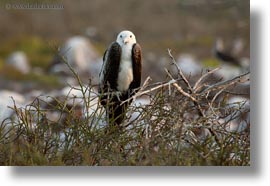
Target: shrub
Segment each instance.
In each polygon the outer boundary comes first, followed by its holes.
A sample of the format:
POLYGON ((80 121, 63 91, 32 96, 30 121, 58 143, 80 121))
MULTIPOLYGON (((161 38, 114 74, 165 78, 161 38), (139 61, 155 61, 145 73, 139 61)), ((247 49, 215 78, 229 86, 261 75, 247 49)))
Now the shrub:
POLYGON ((174 166, 191 165, 201 165, 250 166, 250 135, 248 114, 249 108, 245 101, 228 103, 226 97, 231 94, 227 90, 238 83, 241 83, 247 74, 244 74, 227 81, 210 82, 206 79, 218 69, 205 72, 192 84, 183 74, 176 64, 169 50, 172 63, 177 69, 178 74, 172 74, 167 70, 168 80, 151 84, 148 77, 140 89, 132 98, 135 103, 142 97, 146 97, 148 103, 133 104, 128 108, 126 120, 122 124, 123 130, 109 125, 103 108, 98 101, 98 95, 90 82, 87 86, 82 84, 79 77, 69 65, 69 68, 77 79, 79 87, 72 87, 69 94, 61 98, 55 97, 38 97, 31 103, 19 109, 14 101, 14 116, 2 122, 0 130, 0 165, 7 165, 170 165, 174 166), (72 96, 72 90, 80 91, 81 96, 72 96), (236 127, 241 125, 245 126, 240 129, 236 127), (234 131, 229 127, 234 125, 234 131))

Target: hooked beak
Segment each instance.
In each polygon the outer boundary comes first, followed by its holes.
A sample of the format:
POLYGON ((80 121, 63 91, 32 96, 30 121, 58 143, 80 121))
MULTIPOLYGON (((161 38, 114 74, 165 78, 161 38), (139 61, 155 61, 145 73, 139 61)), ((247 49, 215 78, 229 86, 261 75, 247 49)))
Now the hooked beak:
POLYGON ((128 38, 124 39, 124 44, 127 44, 128 43, 128 39, 126 39, 128 38))

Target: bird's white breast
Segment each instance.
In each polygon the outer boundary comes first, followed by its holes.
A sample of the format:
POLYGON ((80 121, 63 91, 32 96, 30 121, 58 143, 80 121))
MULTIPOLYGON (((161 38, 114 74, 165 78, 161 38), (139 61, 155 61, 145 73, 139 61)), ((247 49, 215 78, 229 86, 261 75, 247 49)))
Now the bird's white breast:
POLYGON ((131 82, 133 81, 133 74, 132 61, 131 54, 132 46, 127 45, 122 47, 122 51, 121 58, 117 83, 117 89, 120 91, 127 91, 131 82))

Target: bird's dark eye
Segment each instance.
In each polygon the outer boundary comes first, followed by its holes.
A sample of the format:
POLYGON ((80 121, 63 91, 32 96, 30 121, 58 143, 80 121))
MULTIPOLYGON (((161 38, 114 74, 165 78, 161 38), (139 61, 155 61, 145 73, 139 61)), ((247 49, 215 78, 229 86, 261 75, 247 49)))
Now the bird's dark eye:
POLYGON ((120 35, 120 38, 122 38, 122 35, 120 35))
POLYGON ((132 38, 132 35, 130 35, 130 38, 132 38))

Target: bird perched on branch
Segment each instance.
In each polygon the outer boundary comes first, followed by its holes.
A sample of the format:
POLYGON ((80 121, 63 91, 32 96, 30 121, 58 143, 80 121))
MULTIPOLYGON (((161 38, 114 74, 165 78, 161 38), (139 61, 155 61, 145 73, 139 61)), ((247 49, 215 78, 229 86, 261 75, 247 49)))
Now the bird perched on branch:
POLYGON ((103 63, 101 71, 99 75, 100 81, 99 88, 99 92, 101 95, 100 100, 101 104, 105 107, 107 114, 109 118, 109 123, 115 125, 119 126, 125 118, 125 113, 127 108, 131 101, 126 102, 122 105, 121 103, 126 100, 133 96, 140 86, 141 82, 141 76, 142 60, 141 47, 136 41, 135 35, 129 31, 123 31, 118 34, 116 41, 111 44, 105 52, 103 58, 103 63))
POLYGON ((224 80, 228 80, 234 77, 249 71, 249 60, 246 58, 240 58, 239 55, 243 49, 243 44, 240 40, 236 40, 236 41, 232 47, 231 51, 229 53, 224 47, 224 43, 222 39, 218 38, 215 42, 215 44, 213 50, 215 56, 221 63, 221 69, 215 73, 217 74, 223 78, 224 80))
POLYGON ((241 64, 240 60, 236 58, 236 57, 231 54, 233 53, 229 53, 225 51, 224 46, 223 39, 222 41, 219 37, 215 42, 214 50, 214 54, 216 58, 220 60, 221 62, 237 66, 241 66, 241 64))

